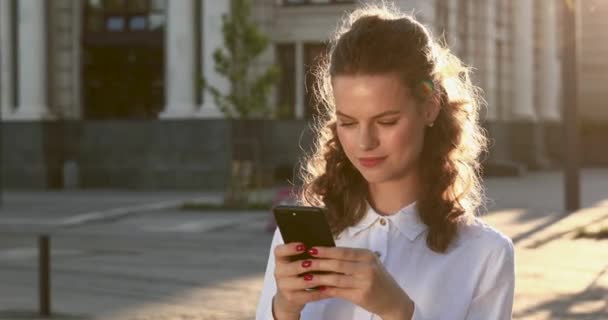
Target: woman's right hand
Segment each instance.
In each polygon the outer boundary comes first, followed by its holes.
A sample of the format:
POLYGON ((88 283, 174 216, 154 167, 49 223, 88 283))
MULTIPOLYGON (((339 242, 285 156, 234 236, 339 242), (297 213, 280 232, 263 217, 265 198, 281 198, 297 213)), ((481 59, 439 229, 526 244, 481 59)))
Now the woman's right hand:
POLYGON ((277 317, 277 319, 288 318, 298 319, 301 311, 304 307, 306 303, 327 298, 322 289, 313 291, 305 291, 305 289, 312 287, 304 277, 297 276, 306 272, 310 267, 310 260, 290 261, 290 257, 303 253, 307 248, 301 243, 290 243, 276 246, 274 250, 275 260, 275 270, 274 274, 277 286, 277 292, 273 300, 273 312, 277 317))

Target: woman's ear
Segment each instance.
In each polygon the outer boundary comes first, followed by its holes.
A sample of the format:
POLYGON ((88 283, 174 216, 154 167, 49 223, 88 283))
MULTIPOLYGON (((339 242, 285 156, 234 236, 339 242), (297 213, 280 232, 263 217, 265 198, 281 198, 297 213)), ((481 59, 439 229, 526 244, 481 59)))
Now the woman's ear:
POLYGON ((436 119, 440 109, 440 102, 438 98, 432 98, 434 99, 429 99, 429 100, 426 106, 424 114, 425 118, 425 122, 428 126, 428 124, 432 124, 436 119))

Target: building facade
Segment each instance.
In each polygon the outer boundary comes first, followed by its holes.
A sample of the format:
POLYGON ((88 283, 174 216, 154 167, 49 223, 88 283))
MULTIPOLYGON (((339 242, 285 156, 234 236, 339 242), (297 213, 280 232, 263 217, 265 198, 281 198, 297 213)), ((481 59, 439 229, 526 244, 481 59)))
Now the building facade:
MULTIPOLYGON (((306 144, 306 122, 313 115, 310 71, 326 49, 326 42, 342 15, 364 1, 334 0, 253 0, 252 17, 271 41, 270 47, 257 62, 258 70, 276 63, 283 72, 271 98, 279 119, 269 120, 235 121, 225 119, 211 96, 199 83, 202 78, 226 92, 230 84, 214 70, 213 51, 224 43, 221 31, 222 15, 230 13, 230 2, 213 0, 0 0, 0 82, 2 129, 2 167, 4 186, 34 188, 65 187, 70 175, 75 176, 79 187, 174 188, 222 188, 231 175, 231 160, 242 156, 253 159, 259 172, 269 172, 281 163, 294 162, 300 153, 298 142, 306 144)), ((483 112, 485 126, 494 142, 487 163, 488 172, 516 173, 522 170, 548 168, 559 164, 562 150, 561 131, 561 5, 554 0, 396 0, 395 5, 412 12, 437 35, 442 35, 450 49, 474 69, 473 80, 482 90, 488 107, 483 112)), ((600 32, 608 6, 600 0, 586 2, 581 11, 581 80, 580 105, 583 162, 588 165, 608 165, 608 153, 600 146, 608 131, 608 109, 604 107, 603 77, 608 77, 608 63, 602 60, 606 42, 600 32)))

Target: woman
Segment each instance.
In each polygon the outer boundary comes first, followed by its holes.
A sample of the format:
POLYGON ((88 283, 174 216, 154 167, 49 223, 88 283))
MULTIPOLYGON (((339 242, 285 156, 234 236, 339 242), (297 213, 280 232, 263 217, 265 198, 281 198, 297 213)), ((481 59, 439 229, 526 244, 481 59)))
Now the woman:
POLYGON ((476 218, 475 214, 482 201, 478 157, 487 144, 478 122, 478 98, 468 76, 468 71, 455 56, 434 41, 425 27, 411 17, 391 8, 369 6, 351 13, 338 30, 329 50, 329 58, 318 72, 318 90, 323 115, 317 129, 316 149, 302 171, 304 184, 300 204, 324 207, 338 247, 307 248, 297 243, 284 244, 279 232, 275 231, 256 319, 384 319, 511 319, 514 290, 514 255, 512 241, 476 218), (289 257, 305 250, 319 259, 290 262, 289 257), (327 274, 308 274, 316 270, 336 272, 327 274), (304 290, 320 285, 320 291, 304 290))

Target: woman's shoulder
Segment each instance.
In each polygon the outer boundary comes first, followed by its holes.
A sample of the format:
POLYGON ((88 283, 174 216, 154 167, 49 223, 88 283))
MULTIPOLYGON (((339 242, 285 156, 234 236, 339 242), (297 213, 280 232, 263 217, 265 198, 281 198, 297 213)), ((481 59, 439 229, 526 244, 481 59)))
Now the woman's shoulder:
POLYGON ((494 227, 489 225, 480 218, 475 216, 474 216, 467 220, 461 222, 458 227, 458 237, 456 241, 458 246, 470 246, 475 247, 481 252, 485 252, 489 254, 501 254, 513 257, 513 242, 509 237, 494 227))

